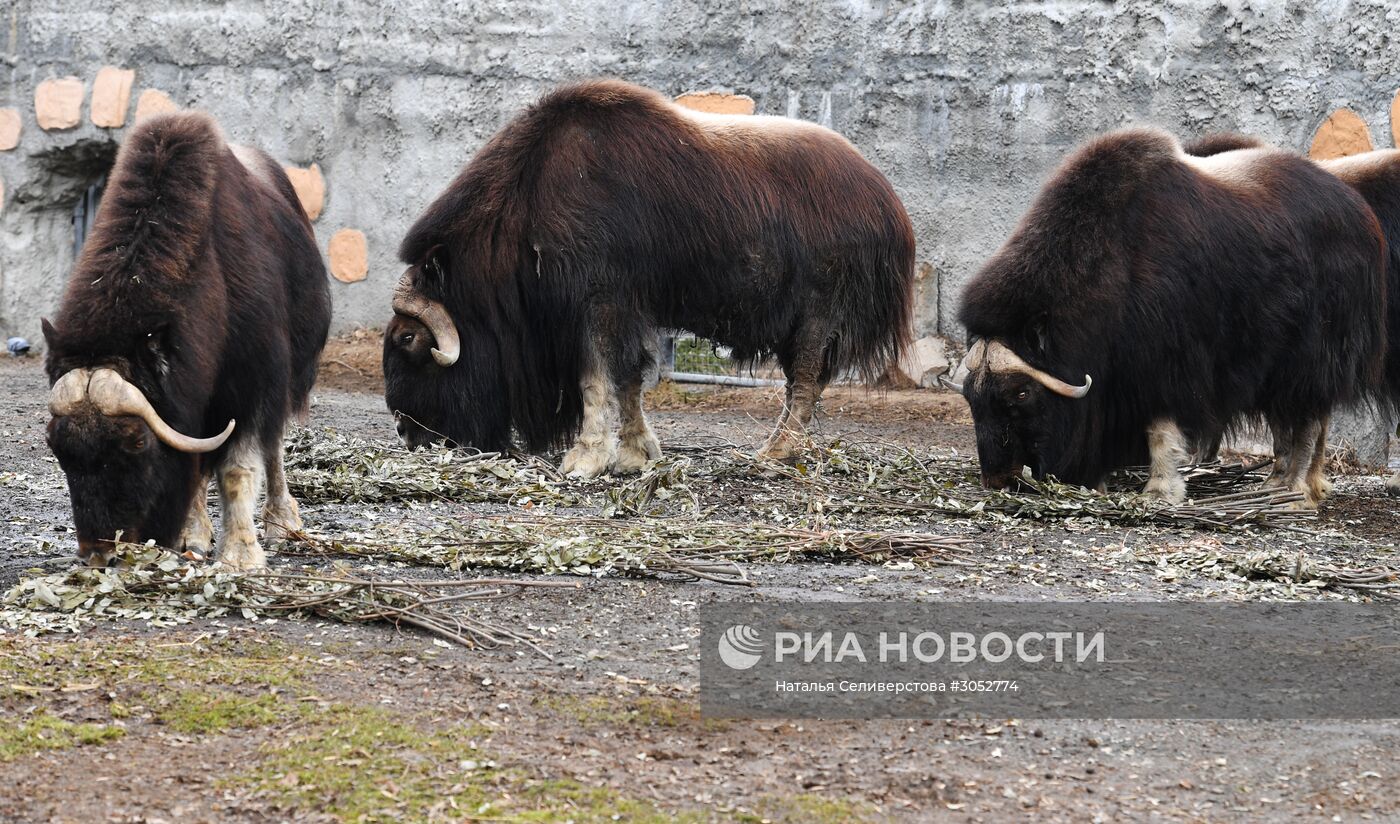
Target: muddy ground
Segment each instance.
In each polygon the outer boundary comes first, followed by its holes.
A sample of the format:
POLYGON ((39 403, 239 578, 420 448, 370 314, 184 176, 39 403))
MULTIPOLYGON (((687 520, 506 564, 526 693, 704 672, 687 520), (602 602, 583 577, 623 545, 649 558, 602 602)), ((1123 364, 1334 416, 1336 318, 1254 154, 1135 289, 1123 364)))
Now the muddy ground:
MULTIPOLYGON (((1124 554, 1227 540, 1305 550, 1340 563, 1393 563, 1399 504, 1384 495, 1381 476, 1343 477, 1318 522, 1361 538, 1314 546, 1306 536, 1271 530, 1241 538, 1213 533, 932 520, 918 527, 971 538, 982 567, 909 569, 803 563, 755 568, 753 589, 641 579, 583 579, 580 589, 537 590, 477 608, 481 616, 534 633, 553 660, 520 649, 474 650, 440 646, 424 634, 312 621, 250 621, 232 617, 155 630, 136 622, 101 626, 78 637, 0 634, 0 821, 95 821, 739 820, 754 821, 938 820, 1003 821, 1026 813, 1045 821, 1391 820, 1400 817, 1400 725, 1393 722, 893 721, 736 722, 701 718, 696 710, 698 606, 729 600, 1318 598, 1313 590, 1213 576, 1162 575, 1150 564, 1120 562, 1124 554)), ((35 565, 62 567, 72 554, 66 491, 44 444, 45 380, 37 362, 5 362, 0 435, 0 589, 35 565)), ((971 425, 960 399, 948 394, 840 389, 827 396, 819 435, 972 451, 971 425)), ((775 392, 668 388, 652 394, 651 419, 664 447, 723 442, 751 449, 765 435, 778 403, 775 392)), ((378 357, 368 336, 331 350, 309 423, 373 439, 392 439, 392 422, 374 388, 378 357)), ((399 517, 396 506, 313 504, 302 507, 308 527, 326 532, 369 519, 399 517)), ((273 555, 273 566, 297 566, 306 558, 273 555)))

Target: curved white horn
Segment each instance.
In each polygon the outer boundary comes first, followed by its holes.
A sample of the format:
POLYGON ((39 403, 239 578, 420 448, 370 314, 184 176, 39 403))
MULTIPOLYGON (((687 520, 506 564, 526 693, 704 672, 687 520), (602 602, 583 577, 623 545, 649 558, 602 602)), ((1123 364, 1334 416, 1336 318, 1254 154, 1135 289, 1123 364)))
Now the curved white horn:
POLYGON ((414 290, 410 282, 409 274, 405 273, 395 291, 392 303, 393 312, 416 318, 427 327, 438 345, 430 351, 434 359, 440 366, 447 367, 456 363, 460 356, 460 340, 452 318, 441 303, 429 299, 414 290))
POLYGON ((91 370, 79 367, 64 374, 55 383, 51 389, 49 404, 50 413, 56 418, 73 414, 79 405, 86 401, 88 384, 91 377, 91 370))
POLYGON ((1092 384, 1092 378, 1086 373, 1084 385, 1076 386, 1070 384, 1031 366, 1018 356, 1008 347, 996 340, 984 346, 982 352, 992 372, 1018 372, 1029 376, 1051 391, 1068 398, 1081 399, 1087 394, 1092 384))
POLYGON ((141 418, 161 441, 176 450, 188 453, 206 453, 221 447, 232 434, 236 422, 231 419, 220 435, 207 438, 196 438, 180 433, 163 420, 140 390, 110 368, 99 368, 94 370, 76 369, 61 376, 52 389, 50 399, 50 413, 59 416, 72 414, 81 403, 90 403, 102 414, 108 416, 132 416, 141 418))

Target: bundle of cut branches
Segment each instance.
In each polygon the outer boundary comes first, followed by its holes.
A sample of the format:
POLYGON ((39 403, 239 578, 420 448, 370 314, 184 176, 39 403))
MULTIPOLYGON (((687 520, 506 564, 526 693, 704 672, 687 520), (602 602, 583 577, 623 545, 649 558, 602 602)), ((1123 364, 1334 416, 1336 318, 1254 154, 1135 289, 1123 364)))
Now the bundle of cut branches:
POLYGON ((217 618, 234 611, 249 619, 272 615, 316 616, 348 623, 383 623, 415 627, 472 649, 519 645, 543 652, 523 633, 445 608, 453 604, 506 597, 528 587, 579 586, 573 583, 488 579, 466 580, 389 580, 338 567, 329 574, 274 572, 236 573, 219 566, 191 565, 169 551, 151 545, 117 544, 115 566, 104 569, 82 567, 58 573, 25 577, 0 598, 0 624, 32 634, 49 631, 76 631, 84 625, 100 619, 137 619, 159 626, 185 623, 198 617, 217 618))
POLYGON ((1139 557, 1143 562, 1169 569, 1174 568, 1199 574, 1207 573, 1321 588, 1345 588, 1367 593, 1381 593, 1389 595, 1400 588, 1400 569, 1383 565, 1363 567, 1350 567, 1310 557, 1305 552, 1273 549, 1261 550, 1235 550, 1222 547, 1180 549, 1165 553, 1141 553, 1139 557))
POLYGON ((1055 520, 1078 517, 1093 518, 1128 525, 1161 525, 1219 529, 1266 523, 1281 524, 1313 517, 1298 507, 1303 494, 1274 488, 1239 489, 1254 482, 1257 467, 1195 467, 1188 476, 1189 491, 1198 496, 1176 506, 1122 489, 1104 493, 1050 480, 1022 480, 1032 494, 982 488, 977 482, 977 466, 957 457, 919 456, 907 449, 887 444, 836 444, 829 448, 812 450, 795 466, 755 462, 744 453, 729 452, 729 471, 759 471, 782 479, 820 498, 821 510, 897 514, 930 513, 949 516, 985 516, 1037 520, 1055 520))
POLYGON ((733 584, 750 584, 741 562, 814 560, 872 563, 905 561, 920 565, 972 565, 966 539, 914 532, 902 533, 843 530, 819 530, 751 523, 652 518, 616 519, 539 516, 530 518, 482 517, 442 524, 406 539, 401 529, 381 528, 379 535, 335 539, 303 534, 297 538, 313 551, 397 560, 458 570, 469 567, 506 569, 547 574, 608 575, 668 575, 733 584))
POLYGON ((474 452, 438 446, 412 451, 380 441, 369 441, 326 430, 299 429, 288 438, 285 451, 288 486, 295 497, 308 502, 381 503, 415 500, 449 500, 461 502, 491 502, 527 506, 534 503, 566 505, 576 502, 576 496, 561 490, 561 477, 551 465, 538 458, 474 452))

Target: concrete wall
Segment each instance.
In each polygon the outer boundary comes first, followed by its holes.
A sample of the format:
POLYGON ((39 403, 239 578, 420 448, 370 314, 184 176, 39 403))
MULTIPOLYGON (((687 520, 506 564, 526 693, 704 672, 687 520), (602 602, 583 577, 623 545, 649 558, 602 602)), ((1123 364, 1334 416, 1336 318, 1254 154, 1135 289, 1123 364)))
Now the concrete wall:
POLYGON ((619 76, 672 94, 718 87, 753 96, 760 111, 813 119, 848 135, 887 173, 907 204, 919 236, 921 268, 919 332, 954 334, 958 288, 1008 233, 1040 183, 1071 145, 1090 134, 1130 123, 1156 123, 1183 134, 1235 128, 1304 149, 1331 110, 1348 106, 1364 119, 1377 146, 1391 146, 1390 105, 1400 83, 1399 8, 1379 2, 1152 2, 1141 0, 999 4, 881 0, 674 2, 655 0, 405 0, 391 3, 366 0, 14 0, 0 15, 0 106, 17 108, 23 127, 18 149, 0 152, 3 210, 0 214, 0 334, 36 335, 40 313, 51 311, 72 260, 68 212, 121 130, 94 127, 89 112, 94 78, 103 65, 136 70, 131 109, 143 89, 161 89, 180 105, 206 109, 219 117, 232 140, 259 144, 290 165, 318 164, 326 179, 325 209, 315 224, 323 250, 339 229, 362 229, 368 242, 368 278, 334 286, 338 328, 385 322, 390 291, 401 269, 393 255, 398 240, 415 215, 511 113, 555 83, 595 75, 619 76), (72 75, 83 80, 82 125, 44 132, 35 124, 34 89, 45 79, 72 75))

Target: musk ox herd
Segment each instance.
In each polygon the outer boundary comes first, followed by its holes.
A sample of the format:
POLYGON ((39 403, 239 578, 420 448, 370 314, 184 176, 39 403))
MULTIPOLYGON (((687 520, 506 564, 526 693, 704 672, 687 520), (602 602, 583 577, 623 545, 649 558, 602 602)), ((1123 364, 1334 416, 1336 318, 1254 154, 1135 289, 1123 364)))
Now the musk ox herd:
MULTIPOLYGON (((836 132, 792 118, 692 112, 649 90, 610 80, 561 87, 509 122, 422 213, 399 245, 404 264, 384 337, 385 400, 408 447, 439 441, 481 450, 565 450, 561 471, 578 478, 637 472, 662 453, 641 406, 658 330, 683 329, 729 347, 741 363, 775 359, 787 379, 781 415, 759 458, 792 459, 825 385, 839 374, 874 381, 900 356, 910 338, 915 252, 911 222, 888 180, 836 132)), ((1276 465, 1267 483, 1299 491, 1313 507, 1330 489, 1322 470, 1329 416, 1343 404, 1400 404, 1400 357, 1388 358, 1388 341, 1400 328, 1400 152, 1379 152, 1320 164, 1241 135, 1214 135, 1185 146, 1163 131, 1135 128, 1104 135, 1076 149, 1052 175, 1010 236, 964 289, 959 316, 969 339, 957 379, 972 411, 984 484, 1003 489, 1029 473, 1095 488, 1122 466, 1150 465, 1145 493, 1175 502, 1186 497, 1180 466, 1214 452, 1231 429, 1266 423, 1274 437, 1276 465)), ((96 220, 52 321, 43 323, 51 388, 48 442, 68 480, 81 559, 105 565, 117 541, 151 541, 244 569, 265 564, 253 510, 265 480, 264 537, 277 539, 302 525, 282 472, 282 437, 290 415, 304 415, 332 314, 327 281, 311 227, 282 168, 262 151, 229 144, 209 116, 181 112, 143 119, 122 145, 96 220), (210 478, 220 491, 223 533, 216 544, 206 502, 210 478)))

